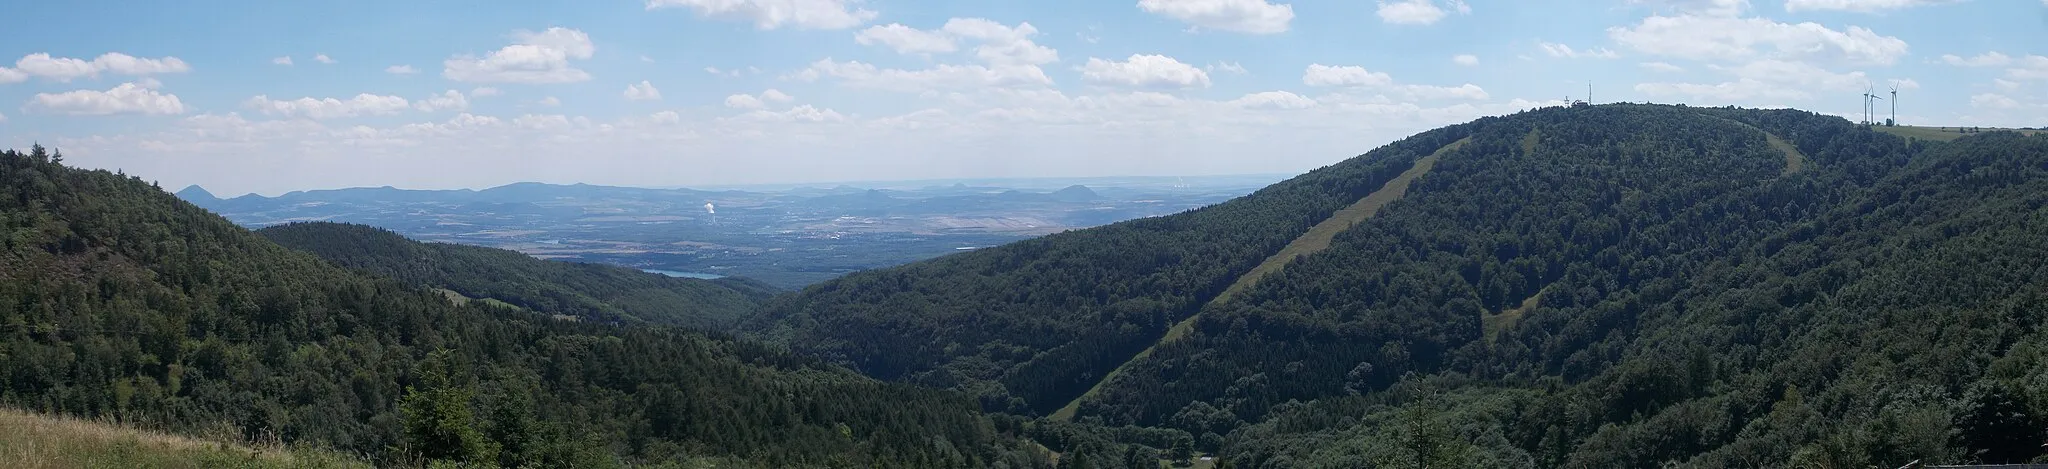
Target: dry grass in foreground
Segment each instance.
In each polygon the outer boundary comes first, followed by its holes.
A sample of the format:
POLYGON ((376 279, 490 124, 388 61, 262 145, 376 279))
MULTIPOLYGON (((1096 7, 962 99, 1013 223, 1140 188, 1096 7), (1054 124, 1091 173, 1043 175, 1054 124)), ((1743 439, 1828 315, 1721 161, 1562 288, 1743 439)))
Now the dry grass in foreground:
POLYGON ((0 409, 0 466, 19 469, 76 468, 368 468, 369 464, 335 453, 313 450, 278 448, 261 448, 217 442, 128 428, 116 424, 0 409))

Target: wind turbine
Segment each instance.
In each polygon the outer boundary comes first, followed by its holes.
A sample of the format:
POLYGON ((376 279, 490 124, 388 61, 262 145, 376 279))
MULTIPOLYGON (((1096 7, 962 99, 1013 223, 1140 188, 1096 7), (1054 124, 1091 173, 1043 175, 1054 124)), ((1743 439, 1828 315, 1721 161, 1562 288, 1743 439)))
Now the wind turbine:
POLYGON ((1891 85, 1891 98, 1890 102, 1891 106, 1891 115, 1886 122, 1888 127, 1896 125, 1896 106, 1898 102, 1897 98, 1898 90, 1898 85, 1896 80, 1894 80, 1891 85))

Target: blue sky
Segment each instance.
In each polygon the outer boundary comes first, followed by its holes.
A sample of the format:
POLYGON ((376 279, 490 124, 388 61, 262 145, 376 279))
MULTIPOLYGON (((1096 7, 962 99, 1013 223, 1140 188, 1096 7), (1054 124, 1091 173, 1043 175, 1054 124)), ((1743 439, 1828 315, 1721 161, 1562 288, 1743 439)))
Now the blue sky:
POLYGON ((1900 86, 1902 122, 1932 125, 2048 126, 2048 0, 1350 0, 978 0, 945 2, 892 0, 349 1, 7 2, 8 27, 0 34, 0 146, 55 145, 76 165, 123 170, 174 188, 197 183, 224 195, 339 187, 478 188, 520 181, 658 186, 966 177, 1232 174, 1296 172, 1326 165, 1420 130, 1584 97, 1590 79, 1596 99, 1798 108, 1841 115, 1859 114, 1861 88, 1900 86))

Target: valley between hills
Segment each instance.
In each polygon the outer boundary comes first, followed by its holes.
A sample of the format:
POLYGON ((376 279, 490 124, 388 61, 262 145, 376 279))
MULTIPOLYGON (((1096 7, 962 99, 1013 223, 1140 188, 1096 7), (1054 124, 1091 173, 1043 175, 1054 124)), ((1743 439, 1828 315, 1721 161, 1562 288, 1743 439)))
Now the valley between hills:
POLYGON ((1534 109, 1430 130, 1236 197, 876 265, 790 285, 745 278, 681 278, 409 234, 414 228, 280 218, 253 232, 191 193, 177 195, 128 174, 65 167, 61 153, 39 147, 0 154, 0 305, 0 404, 36 414, 0 415, 0 428, 57 428, 83 436, 49 459, 105 451, 116 461, 200 461, 256 467, 965 467, 1043 468, 1272 467, 1896 467, 1907 464, 2048 462, 2048 154, 2048 135, 2003 131, 1958 134, 1866 126, 1807 111, 1619 104, 1534 109))

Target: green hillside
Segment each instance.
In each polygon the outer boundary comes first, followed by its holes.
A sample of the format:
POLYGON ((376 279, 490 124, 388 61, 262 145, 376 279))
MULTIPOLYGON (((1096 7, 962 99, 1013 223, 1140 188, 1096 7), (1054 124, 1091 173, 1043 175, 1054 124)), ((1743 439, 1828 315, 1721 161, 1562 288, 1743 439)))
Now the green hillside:
POLYGON ((966 390, 981 397, 986 408, 1022 413, 1050 413, 1084 392, 1115 368, 1153 343, 1172 325, 1188 317, 1236 280, 1314 225, 1386 184, 1422 158, 1469 133, 1470 124, 1423 133, 1348 161, 1304 174, 1232 201, 1179 214, 1062 233, 900 267, 854 273, 772 301, 740 329, 879 378, 966 390))
POLYGON ((746 315, 775 292, 771 286, 733 277, 713 280, 674 278, 611 265, 546 261, 508 250, 443 243, 419 243, 390 231, 362 225, 316 222, 284 224, 260 229, 256 233, 286 247, 310 252, 337 264, 408 283, 448 289, 467 297, 497 300, 530 310, 572 316, 588 321, 663 324, 722 330, 746 315))
POLYGON ((1128 222, 848 277, 773 301, 746 329, 879 377, 975 391, 989 408, 1042 415, 1100 382, 1073 410, 1073 423, 1034 421, 1019 426, 1057 451, 1111 467, 1136 461, 1108 441, 1166 448, 1182 438, 1238 467, 1897 467, 1910 461, 2003 463, 2040 460, 2048 434, 2048 315, 2048 137, 1996 131, 1944 142, 1914 141, 1803 111, 1616 104, 1534 110, 1428 132, 1241 199, 1177 216, 1128 222), (1394 200, 1272 271, 1253 268, 1337 213, 1437 149, 1463 138, 1394 200), (1339 173, 1357 181, 1343 186, 1305 182, 1339 173), (1164 325, 1188 319, 1186 333, 1168 335, 1164 325), (1242 291, 1222 287, 1249 278, 1242 291))
POLYGON ((536 467, 606 467, 620 463, 713 462, 722 467, 1045 467, 1042 452, 1003 434, 963 396, 871 380, 845 370, 748 343, 655 327, 624 328, 503 312, 476 302, 458 307, 431 290, 338 267, 311 255, 284 248, 131 176, 63 167, 61 156, 38 147, 27 153, 0 152, 0 306, 0 376, 0 405, 54 414, 127 422, 148 429, 325 447, 368 456, 381 465, 412 465, 431 459, 536 467))

